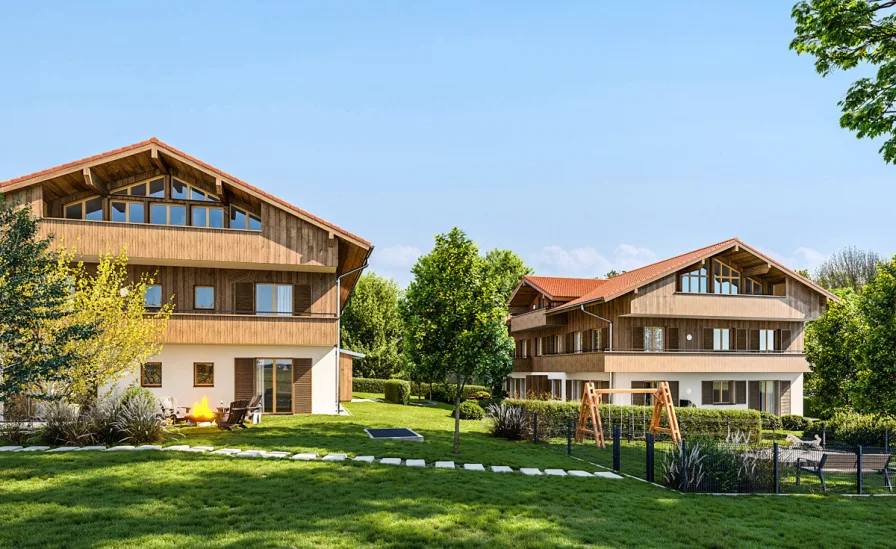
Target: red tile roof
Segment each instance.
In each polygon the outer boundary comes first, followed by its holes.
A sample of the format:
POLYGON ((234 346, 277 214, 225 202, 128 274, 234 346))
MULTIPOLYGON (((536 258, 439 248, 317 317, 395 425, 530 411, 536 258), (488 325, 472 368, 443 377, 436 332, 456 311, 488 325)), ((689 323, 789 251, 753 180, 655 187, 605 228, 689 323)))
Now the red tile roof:
POLYGON ((785 272, 791 273, 800 280, 814 289, 832 299, 838 299, 833 294, 809 280, 805 279, 790 269, 769 258, 735 237, 712 245, 642 267, 619 275, 608 280, 595 289, 570 302, 555 308, 550 312, 553 313, 577 307, 583 304, 599 301, 609 301, 694 263, 738 245, 766 261, 774 265, 785 272))
POLYGON ((316 216, 239 179, 219 169, 189 155, 163 142, 153 136, 148 140, 65 164, 6 181, 0 183, 0 189, 11 185, 54 172, 78 167, 78 166, 149 145, 153 144, 174 155, 182 157, 199 165, 206 169, 215 173, 238 185, 246 188, 263 196, 287 209, 299 214, 369 247, 371 243, 362 238, 316 216))
POLYGON ((525 276, 522 280, 553 299, 556 298, 578 298, 596 289, 607 281, 606 279, 588 278, 554 277, 540 276, 525 276))

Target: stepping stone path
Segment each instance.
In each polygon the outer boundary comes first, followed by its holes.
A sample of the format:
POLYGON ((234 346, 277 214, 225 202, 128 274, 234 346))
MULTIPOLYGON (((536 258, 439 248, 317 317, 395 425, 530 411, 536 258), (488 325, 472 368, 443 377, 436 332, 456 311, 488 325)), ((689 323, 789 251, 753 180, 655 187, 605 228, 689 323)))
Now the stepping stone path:
MULTIPOLYGON (((284 451, 244 450, 237 448, 221 448, 216 450, 212 447, 204 446, 175 445, 164 447, 157 445, 144 445, 136 447, 129 445, 109 446, 87 446, 83 447, 65 446, 53 448, 49 446, 0 446, 0 452, 31 452, 64 453, 78 451, 104 451, 115 452, 138 451, 177 451, 191 453, 210 453, 216 455, 231 456, 247 458, 290 459, 300 461, 310 461, 319 459, 319 453, 293 453, 284 451)), ((591 473, 581 470, 544 469, 544 472, 536 468, 520 468, 519 473, 528 476, 556 476, 593 477, 609 479, 622 479, 623 477, 613 472, 605 471, 591 473)), ((378 459, 379 463, 389 465, 399 465, 403 463, 409 467, 427 467, 425 459, 406 459, 389 457, 378 459)), ((326 454, 321 461, 340 462, 349 459, 347 454, 326 454)), ((433 466, 440 469, 456 469, 454 461, 436 461, 433 466)), ((491 472, 502 473, 514 473, 513 469, 508 466, 499 465, 490 467, 491 472)), ((377 462, 376 456, 355 456, 350 460, 365 463, 377 462)), ((483 464, 464 464, 462 469, 473 471, 487 471, 483 464)))

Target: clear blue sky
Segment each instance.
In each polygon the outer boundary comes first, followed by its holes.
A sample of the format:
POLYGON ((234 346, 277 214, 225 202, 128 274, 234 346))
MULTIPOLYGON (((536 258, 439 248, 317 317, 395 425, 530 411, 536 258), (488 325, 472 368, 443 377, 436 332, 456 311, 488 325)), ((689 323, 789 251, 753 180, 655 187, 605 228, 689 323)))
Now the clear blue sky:
POLYGON ((544 275, 601 276, 610 268, 625 269, 735 236, 775 255, 795 268, 813 268, 826 254, 851 244, 889 254, 896 251, 893 206, 896 202, 895 167, 884 165, 875 144, 839 129, 837 102, 857 73, 823 79, 815 74, 810 59, 790 53, 790 0, 748 2, 535 2, 279 3, 19 3, 4 6, 4 29, 0 37, 0 181, 154 136, 375 242, 374 269, 406 283, 415 254, 430 249, 433 235, 458 225, 485 248, 511 248, 544 275))

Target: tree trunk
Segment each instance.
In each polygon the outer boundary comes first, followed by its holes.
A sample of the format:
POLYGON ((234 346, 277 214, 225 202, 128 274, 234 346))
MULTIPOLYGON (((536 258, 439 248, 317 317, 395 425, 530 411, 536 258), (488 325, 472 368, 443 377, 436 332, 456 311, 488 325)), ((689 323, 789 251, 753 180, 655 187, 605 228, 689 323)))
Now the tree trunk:
POLYGON ((455 455, 459 454, 459 438, 460 412, 461 396, 462 390, 460 386, 457 386, 456 394, 455 413, 454 441, 453 448, 453 452, 455 455))

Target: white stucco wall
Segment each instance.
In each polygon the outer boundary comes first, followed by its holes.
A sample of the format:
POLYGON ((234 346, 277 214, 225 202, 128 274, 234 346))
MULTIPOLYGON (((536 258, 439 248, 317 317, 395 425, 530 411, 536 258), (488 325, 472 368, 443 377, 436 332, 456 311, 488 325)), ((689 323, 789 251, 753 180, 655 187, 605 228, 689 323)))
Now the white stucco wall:
MULTIPOLYGON (((337 354, 334 346, 260 346, 238 345, 165 345, 161 353, 147 362, 162 362, 162 388, 149 388, 157 397, 172 396, 178 399, 179 404, 189 406, 207 396, 210 407, 218 407, 222 401, 228 404, 234 399, 234 359, 247 357, 282 358, 312 358, 312 414, 336 414, 336 397, 337 354), (211 362, 215 364, 215 374, 214 387, 193 387, 193 362, 211 362)), ((139 371, 118 382, 122 387, 139 380, 139 371)))

